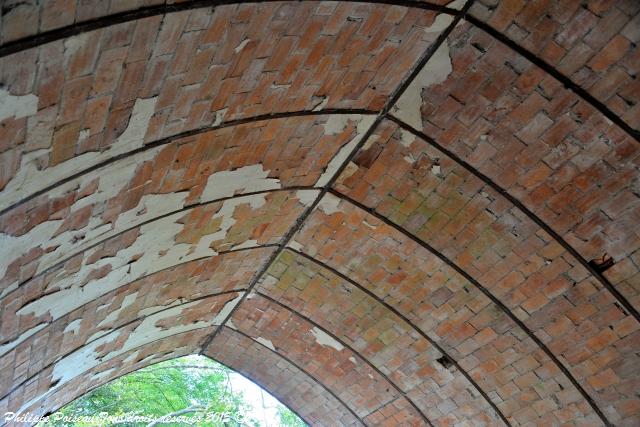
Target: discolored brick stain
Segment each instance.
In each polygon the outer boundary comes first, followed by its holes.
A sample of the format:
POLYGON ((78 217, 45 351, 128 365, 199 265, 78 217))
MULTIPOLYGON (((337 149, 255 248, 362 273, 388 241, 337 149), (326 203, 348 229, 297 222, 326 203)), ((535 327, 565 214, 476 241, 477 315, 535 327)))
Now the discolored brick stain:
POLYGON ((112 379, 162 360, 198 352, 218 360, 263 386, 312 425, 637 425, 640 421, 640 346, 640 230, 638 70, 639 5, 632 1, 493 0, 413 2, 267 2, 228 4, 187 1, 10 1, 0 11, 0 413, 17 409, 46 414, 112 379))

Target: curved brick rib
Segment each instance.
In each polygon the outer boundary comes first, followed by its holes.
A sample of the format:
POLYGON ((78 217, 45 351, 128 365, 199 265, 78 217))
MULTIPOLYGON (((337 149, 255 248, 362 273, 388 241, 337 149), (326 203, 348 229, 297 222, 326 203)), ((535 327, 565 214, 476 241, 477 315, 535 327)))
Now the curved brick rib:
POLYGON ((384 372, 406 393, 411 396, 434 424, 463 424, 467 423, 493 425, 500 423, 499 418, 508 426, 508 421, 473 379, 457 364, 453 370, 443 367, 436 359, 453 360, 434 340, 429 338, 407 318, 372 293, 333 269, 302 253, 285 251, 276 260, 256 287, 257 291, 281 302, 297 312, 306 316, 350 345, 384 372), (451 396, 460 396, 455 401, 451 396), (467 394, 469 399, 462 400, 467 394))
POLYGON ((593 2, 584 4, 578 1, 545 1, 521 2, 517 0, 502 0, 496 5, 480 0, 471 7, 469 20, 518 50, 530 59, 542 66, 548 73, 558 78, 569 87, 640 141, 640 100, 636 78, 640 36, 640 6, 635 2, 593 2))
MULTIPOLYGON (((352 166, 338 181, 336 188, 391 222, 445 256, 502 302, 542 340, 566 366, 575 366, 577 362, 598 367, 588 371, 575 367, 576 376, 598 400, 600 406, 622 408, 625 401, 634 397, 627 393, 611 394, 612 390, 599 385, 598 375, 608 369, 631 384, 640 372, 623 364, 636 351, 625 344, 633 340, 640 325, 632 315, 623 311, 617 303, 578 262, 538 226, 520 213, 516 207, 452 158, 392 123, 386 123, 377 130, 368 149, 358 154, 352 166), (606 343, 611 344, 617 350, 605 349, 606 343), (570 325, 574 327, 571 332, 562 329, 570 325)), ((620 417, 612 411, 612 419, 620 417)))
MULTIPOLYGON (((439 336, 448 336, 456 348, 449 349, 465 370, 475 369, 476 380, 487 379, 501 369, 506 369, 496 387, 504 386, 512 380, 509 375, 522 370, 518 388, 512 383, 501 391, 506 401, 498 406, 509 418, 512 413, 517 422, 527 422, 546 417, 553 423, 556 417, 575 417, 575 412, 560 413, 556 401, 570 403, 578 396, 582 403, 580 407, 581 416, 593 421, 600 417, 606 420, 594 400, 547 346, 499 299, 445 256, 416 237, 375 213, 367 214, 367 207, 357 207, 357 202, 342 200, 330 194, 320 204, 291 242, 292 246, 327 264, 356 281, 378 291, 382 299, 392 298, 401 312, 408 313, 414 304, 417 318, 414 322, 424 330, 439 336), (473 355, 474 343, 465 341, 479 333, 487 325, 498 333, 513 331, 493 345, 521 348, 521 355, 495 356, 485 351, 473 355), (517 400, 518 392, 528 395, 535 393, 543 402, 534 409, 517 400), (451 299, 452 306, 444 304, 436 316, 431 318, 429 298, 444 302, 451 299), (537 382, 545 383, 542 397, 531 389, 537 382), (506 367, 521 359, 520 369, 506 367), (421 284, 428 284, 434 288, 421 289, 421 284), (569 400, 563 394, 572 395, 569 400), (459 311, 458 306, 467 307, 459 311)), ((480 333, 477 343, 481 344, 485 341, 480 333)))
MULTIPOLYGON (((206 327, 155 341, 125 353, 108 361, 104 362, 66 383, 39 402, 38 402, 26 410, 32 414, 41 416, 52 413, 74 400, 88 393, 106 383, 136 370, 144 368, 156 363, 188 355, 195 353, 209 331, 206 327)), ((46 394, 50 372, 40 379, 36 379, 25 385, 13 395, 0 401, 0 409, 4 412, 12 410, 20 406, 20 402, 27 401, 35 396, 35 393, 46 394)))
MULTIPOLYGON (((219 296, 213 296, 182 304, 175 305, 113 330, 58 360, 51 366, 41 372, 27 383, 13 390, 3 399, 12 403, 15 413, 22 412, 55 394, 63 386, 82 374, 111 360, 159 340, 168 339, 175 335, 193 331, 210 331, 211 327, 219 325, 229 309, 240 300, 241 293, 226 293, 219 296), (22 392, 26 389, 30 391, 29 383, 37 383, 39 389, 45 391, 32 397, 22 392)), ((130 362, 139 354, 130 355, 130 362)))
POLYGON ((385 406, 398 401, 405 402, 400 405, 408 410, 408 425, 432 425, 409 396, 404 393, 391 379, 351 347, 308 318, 264 294, 252 293, 237 306, 226 326, 240 331, 258 341, 264 343, 298 364, 301 368, 312 371, 343 400, 350 403, 354 412, 368 424, 370 420, 386 414, 385 406))
MULTIPOLYGON (((550 236, 562 246, 572 258, 581 264, 584 270, 598 280, 607 289, 626 311, 638 321, 640 321, 640 315, 633 304, 638 305, 638 297, 630 284, 621 280, 626 278, 628 265, 622 269, 618 265, 606 272, 606 276, 589 263, 581 254, 539 217, 497 184, 465 161, 421 132, 417 131, 397 118, 390 115, 389 119, 405 130, 432 146, 437 154, 434 158, 447 157, 475 176, 481 181, 495 191, 495 195, 490 196, 491 201, 495 200, 494 197, 503 197, 534 222, 542 231, 550 236), (609 281, 608 277, 618 279, 617 286, 624 290, 624 294, 629 296, 633 303, 628 299, 609 281)), ((520 233, 515 237, 521 237, 520 233)), ((515 234, 514 229, 511 234, 515 234)))
MULTIPOLYGON (((11 342, 3 345, 1 359, 4 367, 0 376, 0 396, 4 396, 12 389, 25 382, 65 355, 113 330, 126 325, 136 320, 180 303, 201 299, 210 295, 243 291, 256 273, 256 265, 265 263, 274 248, 255 248, 222 254, 218 256, 189 262, 151 274, 93 300, 56 320, 37 324, 35 334, 22 336, 22 341, 10 348, 11 342), (21 354, 30 354, 28 363, 23 362, 21 354)), ((3 324, 3 333, 9 336, 11 329, 19 327, 19 317, 14 315, 14 320, 10 321, 11 308, 20 305, 21 299, 8 301, 3 324)))
MULTIPOLYGON (((14 6, 6 7, 0 21, 0 57, 54 41, 108 26, 139 19, 194 9, 212 7, 239 2, 215 0, 187 0, 176 3, 165 0, 154 0, 155 5, 149 6, 150 2, 142 3, 136 0, 123 3, 111 4, 100 0, 86 1, 79 4, 75 0, 58 9, 44 3, 37 4, 19 3, 14 6)), ((456 3, 449 0, 439 0, 428 2, 408 0, 394 1, 376 0, 369 3, 396 5, 437 11, 445 13, 455 14, 458 10, 445 7, 450 3, 456 3)), ((275 0, 260 0, 263 2, 275 0)))
POLYGON ((520 55, 470 24, 465 24, 455 28, 439 58, 422 69, 426 76, 431 70, 444 69, 438 80, 428 80, 421 82, 426 89, 417 99, 401 99, 393 114, 404 122, 434 139, 437 143, 468 163, 518 200, 559 235, 585 259, 597 261, 605 256, 612 257, 616 264, 605 274, 618 290, 621 301, 628 299, 627 307, 638 307, 638 294, 633 285, 640 245, 640 228, 637 218, 640 199, 635 188, 640 147, 617 126, 570 91, 562 87, 560 82, 520 55))
MULTIPOLYGON (((430 27, 423 29, 427 33, 426 38, 430 42, 428 49, 424 50, 415 63, 401 80, 399 85, 392 91, 382 107, 380 112, 359 139, 353 139, 353 148, 342 156, 335 156, 335 168, 329 168, 326 172, 326 180, 322 182, 322 187, 320 192, 313 202, 302 215, 299 220, 287 233, 283 238, 278 249, 269 262, 260 272, 258 277, 262 276, 267 268, 289 243, 293 235, 297 232, 313 210, 330 188, 334 181, 341 173, 364 142, 378 125, 389 110, 416 77, 420 69, 426 64, 457 25, 474 0, 468 0, 461 9, 461 13, 453 18, 442 15, 438 16, 430 27)), ((243 299, 255 288, 256 280, 250 284, 248 292, 243 299)), ((218 329, 212 335, 210 340, 214 339, 218 329)), ((232 317, 233 312, 229 314, 227 321, 232 317)))
POLYGON ((242 332, 224 327, 207 348, 203 350, 203 354, 231 368, 245 376, 272 394, 290 408, 299 414, 309 425, 325 425, 329 420, 340 425, 365 425, 364 421, 358 417, 348 405, 318 379, 301 368, 295 363, 276 351, 257 341, 242 332), (287 379, 284 383, 283 378, 287 379))

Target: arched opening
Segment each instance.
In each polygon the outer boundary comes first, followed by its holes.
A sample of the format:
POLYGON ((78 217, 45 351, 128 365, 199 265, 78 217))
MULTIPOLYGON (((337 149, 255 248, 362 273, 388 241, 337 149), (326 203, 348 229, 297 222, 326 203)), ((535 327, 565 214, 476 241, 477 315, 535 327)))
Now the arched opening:
POLYGON ((41 420, 37 426, 80 426, 103 425, 146 426, 148 427, 180 425, 278 427, 303 427, 307 425, 301 418, 260 386, 226 366, 206 356, 189 355, 156 363, 121 376, 91 390, 41 420))

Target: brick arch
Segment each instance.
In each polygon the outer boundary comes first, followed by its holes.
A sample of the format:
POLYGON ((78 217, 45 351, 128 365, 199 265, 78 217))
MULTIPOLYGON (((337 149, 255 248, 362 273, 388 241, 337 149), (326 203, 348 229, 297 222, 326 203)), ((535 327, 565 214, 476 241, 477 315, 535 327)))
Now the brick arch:
MULTIPOLYGON (((117 3, 66 2, 67 10, 57 10, 48 2, 5 6, 0 33, 0 237, 4 245, 0 294, 2 367, 3 406, 25 401, 24 396, 59 402, 71 396, 61 388, 46 396, 48 383, 37 380, 64 357, 63 346, 89 351, 100 330, 122 331, 171 304, 188 304, 221 292, 239 292, 237 303, 189 352, 217 353, 282 394, 313 425, 335 418, 344 424, 447 424, 481 419, 488 424, 569 423, 632 425, 638 421, 638 241, 638 145, 635 71, 637 7, 625 1, 562 7, 555 1, 480 0, 464 2, 264 2, 222 5, 212 1, 117 3), (306 325, 315 325, 368 366, 376 384, 388 384, 369 397, 345 383, 343 396, 336 363, 342 357, 311 341, 306 325), (246 370, 257 355, 270 358, 284 371, 246 370), (282 330, 280 317, 267 317, 262 309, 286 313, 299 330, 282 330), (389 326, 386 336, 360 330, 368 321, 389 326), (286 370, 302 380, 294 385, 281 376, 286 370), (336 303, 346 311, 327 317, 336 303), (156 280, 172 284, 159 293, 156 280), (295 391, 315 389, 300 400, 295 391), (323 402, 311 410, 310 396, 323 402)), ((370 377, 355 369, 354 384, 366 384, 370 377)))

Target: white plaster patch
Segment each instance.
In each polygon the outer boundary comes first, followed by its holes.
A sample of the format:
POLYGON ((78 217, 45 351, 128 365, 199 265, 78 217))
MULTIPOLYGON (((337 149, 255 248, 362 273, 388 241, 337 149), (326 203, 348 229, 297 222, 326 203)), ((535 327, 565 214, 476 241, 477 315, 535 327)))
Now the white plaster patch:
POLYGON ((375 120, 375 116, 371 115, 331 115, 324 125, 325 135, 336 135, 342 132, 350 121, 356 121, 356 135, 346 144, 341 147, 328 164, 324 171, 315 184, 316 187, 321 187, 327 184, 336 173, 340 167, 354 150, 357 146, 361 139, 371 126, 375 120))
POLYGON ((34 193, 43 189, 51 183, 59 181, 84 170, 90 166, 143 146, 145 133, 155 109, 157 97, 146 99, 136 99, 129 122, 125 130, 105 152, 88 152, 74 157, 60 164, 43 169, 39 166, 41 162, 47 162, 50 153, 48 149, 36 150, 22 155, 20 167, 15 176, 8 182, 3 191, 3 196, 0 200, 0 210, 5 208, 34 193))
POLYGON ((312 109, 312 111, 320 111, 327 105, 329 101, 329 97, 327 96, 325 96, 321 102, 317 106, 312 109))
MULTIPOLYGON (((96 249, 86 252, 80 270, 67 276, 54 277, 50 287, 57 290, 32 302, 18 310, 17 315, 33 314, 37 316, 47 313, 55 320, 88 302, 141 277, 181 263, 218 254, 210 246, 213 242, 224 240, 228 231, 235 223, 233 213, 238 205, 248 203, 255 209, 266 204, 265 194, 238 197, 224 201, 220 210, 211 219, 222 217, 220 231, 203 237, 194 245, 186 243, 175 244, 175 237, 185 226, 176 222, 187 213, 179 212, 141 226, 139 237, 132 245, 109 257, 102 258, 90 265, 86 263, 96 249), (108 266, 112 269, 106 276, 89 281, 85 286, 81 286, 92 271, 108 266), (132 257, 141 255, 140 259, 130 263, 132 257)), ((61 219, 41 224, 25 235, 17 238, 0 233, 0 271, 5 272, 15 253, 22 253, 32 247, 34 243, 45 241, 48 245, 60 243, 60 247, 53 252, 69 255, 89 244, 70 244, 75 232, 63 233, 55 238, 50 238, 60 225, 61 219)), ((142 199, 138 206, 116 220, 117 229, 107 232, 103 231, 104 225, 97 226, 93 221, 83 230, 94 228, 84 240, 90 242, 99 236, 106 238, 147 218, 147 216, 182 206, 187 192, 168 195, 150 195, 142 199), (145 209, 148 213, 138 216, 128 215, 145 209)), ((109 196, 116 195, 123 184, 117 180, 126 174, 105 174, 105 179, 100 181, 99 191, 109 196)), ((45 258, 39 267, 39 271, 52 264, 55 259, 45 258)), ((91 197, 86 197, 76 202, 80 207, 92 202, 91 197)), ((6 343, 7 349, 14 348, 18 341, 6 343)), ((37 331, 27 332, 21 337, 22 341, 37 331)), ((100 330, 94 337, 102 336, 105 332, 100 330)), ((3 295, 11 291, 10 286, 3 295)), ((130 180, 128 174, 125 183, 130 180)))
POLYGON ((63 331, 63 334, 67 334, 69 332, 73 332, 74 335, 78 335, 77 334, 80 328, 82 322, 82 318, 79 318, 74 320, 67 325, 63 331))
POLYGON ((229 327, 230 329, 237 330, 237 328, 235 324, 233 323, 232 319, 230 319, 226 322, 225 326, 229 327))
POLYGON ((302 251, 303 247, 303 245, 296 241, 292 239, 287 246, 293 249, 298 251, 302 251))
POLYGON ((218 126, 222 123, 225 116, 228 110, 228 107, 216 111, 215 114, 215 118, 213 123, 212 126, 218 126))
POLYGON ((328 215, 332 215, 334 213, 342 211, 339 207, 340 199, 333 195, 328 193, 327 192, 320 201, 318 205, 318 209, 319 209, 328 215))
MULTIPOLYGON (((441 13, 436 16, 432 25, 424 28, 425 33, 436 36, 447 28, 453 21, 453 16, 443 13, 441 13)), ((432 38, 435 40, 435 37, 432 38)), ((428 38, 431 39, 431 37, 428 38)))
POLYGON ((180 304, 182 302, 178 300, 174 300, 172 303, 165 305, 158 305, 147 307, 144 308, 138 311, 138 317, 143 317, 160 311, 180 304))
POLYGON ((231 248, 231 250, 244 249, 258 247, 258 241, 254 239, 250 239, 240 244, 236 245, 231 248))
POLYGON ((90 129, 84 129, 79 132, 78 141, 78 142, 82 142, 86 140, 90 135, 90 129))
POLYGON ((201 202, 211 201, 232 196, 240 191, 253 192, 277 189, 282 188, 279 179, 273 178, 268 178, 269 170, 265 170, 260 163, 255 165, 247 166, 231 171, 223 171, 217 172, 209 176, 207 182, 200 199, 201 202))
POLYGON ((422 120, 420 110, 422 103, 422 90, 444 82, 452 71, 452 65, 447 42, 445 41, 436 51, 402 95, 393 108, 393 115, 400 119, 409 125, 418 130, 422 129, 422 120))
POLYGON ((439 164, 433 164, 431 168, 431 172, 435 175, 439 176, 441 172, 441 168, 439 164))
POLYGON ((50 391, 59 388, 67 382, 100 364, 138 348, 148 343, 182 333, 215 325, 214 321, 206 321, 202 320, 187 324, 177 324, 173 326, 162 328, 155 325, 166 319, 173 318, 202 302, 197 301, 188 303, 168 309, 145 318, 128 336, 126 340, 120 347, 101 357, 98 349, 103 345, 115 342, 123 329, 114 330, 102 337, 86 345, 60 360, 54 366, 52 374, 52 381, 60 380, 50 391))
POLYGON ((234 52, 239 53, 250 41, 250 39, 244 39, 235 49, 234 47, 234 52))
POLYGON ((340 351, 344 349, 344 347, 342 344, 320 329, 315 326, 311 331, 315 338, 316 342, 322 346, 328 346, 340 351))
POLYGON ((112 311, 96 326, 100 328, 110 324, 116 320, 121 312, 125 309, 133 304, 137 298, 138 292, 133 293, 125 296, 119 308, 112 311))
POLYGON ((464 5, 466 1, 467 0, 455 0, 445 5, 448 7, 457 10, 461 10, 464 5))
POLYGON ((104 371, 94 374, 93 378, 91 379, 94 381, 100 381, 104 379, 104 378, 108 378, 115 370, 117 368, 111 368, 104 371))
POLYGON ((274 351, 276 351, 271 341, 262 337, 259 337, 255 339, 257 342, 274 351))
POLYGON ((38 97, 33 94, 18 96, 11 95, 6 89, 0 89, 0 122, 8 118, 12 117, 16 119, 30 116, 37 113, 38 101, 38 97))
POLYGON ((46 327, 49 323, 41 323, 29 329, 22 334, 16 339, 0 346, 0 355, 2 355, 14 348, 31 336, 35 334, 39 331, 46 327))
POLYGON ((122 361, 124 365, 131 363, 135 361, 139 354, 139 350, 136 350, 131 353, 122 361))
POLYGON ((216 316, 211 323, 213 325, 221 325, 234 308, 238 305, 242 298, 245 292, 240 292, 237 297, 232 300, 228 301, 225 305, 216 316))
POLYGON ((295 197, 298 199, 299 203, 306 207, 307 206, 311 205, 315 200, 320 191, 317 190, 299 190, 295 192, 295 197))
POLYGON ((404 129, 400 129, 400 141, 399 141, 401 145, 408 148, 412 145, 416 138, 414 134, 404 129))
POLYGON ((411 154, 407 155, 402 158, 409 163, 413 164, 414 162, 415 164, 415 160, 411 154))
POLYGON ((121 250, 113 256, 102 258, 92 264, 87 265, 86 260, 90 258, 93 250, 87 252, 80 270, 57 281, 53 280, 52 285, 61 290, 46 295, 30 303, 18 310, 17 315, 26 315, 31 313, 37 316, 47 313, 55 320, 88 302, 141 277, 186 262, 204 257, 217 255, 216 251, 210 248, 211 243, 224 239, 228 231, 236 221, 232 216, 238 205, 248 203, 254 208, 262 206, 265 202, 264 195, 252 195, 226 200, 219 211, 211 219, 222 217, 219 231, 202 237, 196 244, 176 243, 174 238, 185 226, 177 222, 188 213, 180 212, 142 226, 138 237, 132 245, 121 250), (111 271, 104 277, 92 280, 82 287, 86 277, 93 271, 107 265, 111 266, 111 271), (135 261, 130 263, 131 257, 142 255, 135 261))
POLYGON ((357 361, 356 361, 355 357, 351 356, 350 358, 349 356, 349 362, 350 360, 353 364, 357 365, 357 361))

